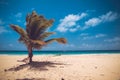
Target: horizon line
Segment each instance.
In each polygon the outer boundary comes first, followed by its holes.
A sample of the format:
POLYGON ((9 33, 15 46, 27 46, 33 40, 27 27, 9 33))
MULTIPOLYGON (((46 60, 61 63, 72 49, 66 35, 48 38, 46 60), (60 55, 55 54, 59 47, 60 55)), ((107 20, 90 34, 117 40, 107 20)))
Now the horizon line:
MULTIPOLYGON (((120 50, 33 50, 33 52, 40 51, 120 51, 120 50)), ((0 50, 0 52, 3 51, 28 51, 26 50, 0 50)))

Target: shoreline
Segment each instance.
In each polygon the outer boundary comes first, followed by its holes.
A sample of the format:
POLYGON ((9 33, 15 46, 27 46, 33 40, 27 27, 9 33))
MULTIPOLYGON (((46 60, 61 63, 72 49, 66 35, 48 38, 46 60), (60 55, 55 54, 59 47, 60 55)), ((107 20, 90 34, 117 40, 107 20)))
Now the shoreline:
MULTIPOLYGON (((77 56, 82 55, 110 55, 108 54, 112 55, 116 54, 114 55, 120 55, 120 51, 119 53, 92 53, 88 54, 90 53, 85 53, 73 54, 74 53, 66 54, 51 54, 53 53, 49 54, 34 54, 33 52, 33 55, 40 56, 50 56, 48 55, 56 56, 60 56, 64 55, 62 56, 66 55, 70 56, 75 55, 79 55, 77 56)), ((29 54, 27 54, 0 54, 0 56, 25 56, 29 54)))

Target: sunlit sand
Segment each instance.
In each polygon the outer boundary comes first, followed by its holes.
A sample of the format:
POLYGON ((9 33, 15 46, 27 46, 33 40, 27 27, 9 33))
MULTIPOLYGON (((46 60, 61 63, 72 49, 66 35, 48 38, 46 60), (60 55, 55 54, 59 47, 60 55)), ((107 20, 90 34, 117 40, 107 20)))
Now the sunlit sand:
POLYGON ((96 54, 92 55, 60 55, 62 56, 46 55, 48 56, 42 55, 41 56, 35 55, 33 58, 33 62, 29 64, 27 64, 22 62, 18 62, 16 61, 22 59, 26 57, 25 55, 23 56, 24 55, 19 56, 15 55, 1 55, 0 58, 0 80, 120 80, 120 54, 96 54))

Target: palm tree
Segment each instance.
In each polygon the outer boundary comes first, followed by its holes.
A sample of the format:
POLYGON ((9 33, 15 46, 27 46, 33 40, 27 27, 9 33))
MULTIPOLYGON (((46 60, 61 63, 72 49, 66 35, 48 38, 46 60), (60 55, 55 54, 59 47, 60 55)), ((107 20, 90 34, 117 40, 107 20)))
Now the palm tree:
POLYGON ((33 49, 40 49, 44 46, 54 41, 58 41, 57 42, 65 44, 67 42, 65 38, 55 38, 47 40, 44 39, 52 34, 54 34, 54 32, 46 32, 47 28, 48 28, 53 25, 54 20, 52 19, 49 20, 45 19, 45 17, 41 15, 39 15, 34 11, 33 10, 32 14, 28 14, 26 17, 26 30, 23 29, 17 25, 10 24, 10 27, 17 32, 20 36, 20 38, 18 40, 26 45, 28 52, 28 57, 22 60, 24 61, 29 60, 29 64, 30 63, 32 62, 33 52, 32 54, 33 49))

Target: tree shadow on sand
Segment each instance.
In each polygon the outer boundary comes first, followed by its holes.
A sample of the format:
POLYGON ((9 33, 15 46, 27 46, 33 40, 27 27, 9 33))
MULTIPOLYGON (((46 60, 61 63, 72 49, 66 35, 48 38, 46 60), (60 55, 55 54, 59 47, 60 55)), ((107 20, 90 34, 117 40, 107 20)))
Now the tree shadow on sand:
POLYGON ((4 71, 17 71, 27 68, 28 70, 32 70, 43 71, 48 70, 49 67, 57 67, 57 65, 66 65, 62 63, 56 63, 48 61, 46 63, 45 61, 43 62, 33 61, 32 63, 19 65, 20 66, 10 68, 4 71))

